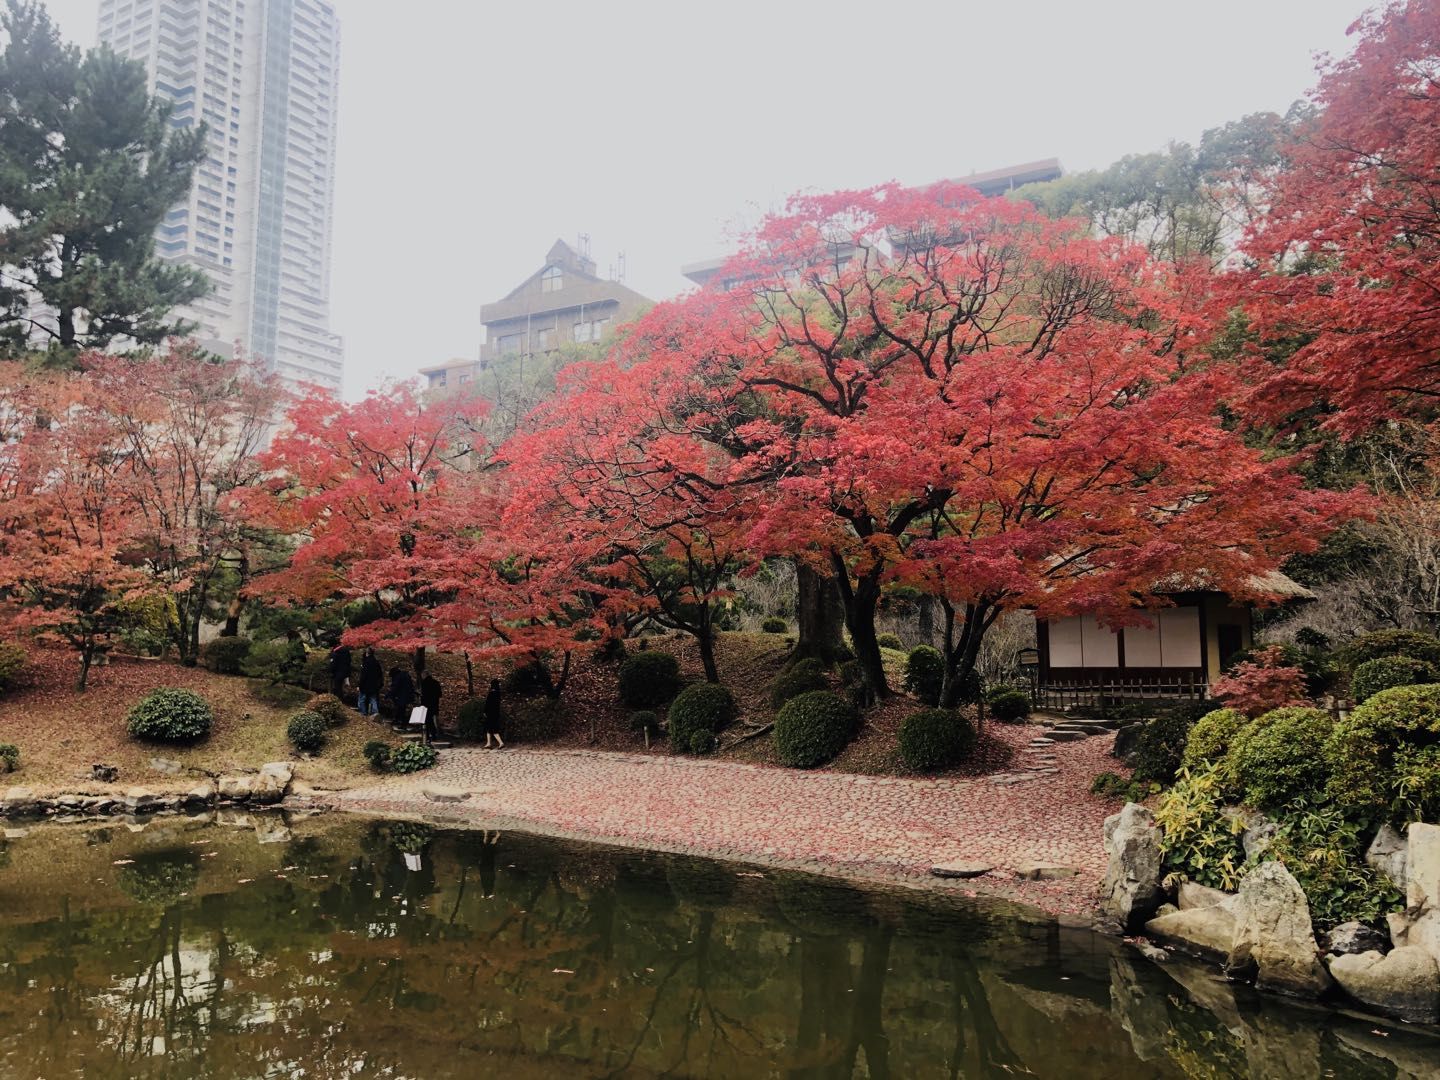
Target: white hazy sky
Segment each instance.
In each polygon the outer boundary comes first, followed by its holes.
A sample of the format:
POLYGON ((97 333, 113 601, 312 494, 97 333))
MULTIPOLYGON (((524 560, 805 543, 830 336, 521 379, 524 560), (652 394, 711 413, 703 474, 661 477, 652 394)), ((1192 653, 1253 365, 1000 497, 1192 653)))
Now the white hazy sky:
MULTIPOLYGON (((1127 153, 1152 150, 1257 110, 1282 110, 1312 84, 1315 53, 1347 51, 1346 26, 1368 6, 1363 0, 987 0, 825 0, 588 0, 336 0, 343 26, 332 327, 346 337, 346 396, 450 357, 474 357, 482 334, 478 310, 537 269, 553 240, 588 232, 602 274, 625 252, 629 286, 657 300, 685 288, 679 265, 726 253, 726 237, 797 189, 827 190, 886 181, 921 182, 1055 156, 1070 172, 1102 166, 1127 153)), ((95 40, 98 0, 48 0, 62 32, 84 46, 95 40)))

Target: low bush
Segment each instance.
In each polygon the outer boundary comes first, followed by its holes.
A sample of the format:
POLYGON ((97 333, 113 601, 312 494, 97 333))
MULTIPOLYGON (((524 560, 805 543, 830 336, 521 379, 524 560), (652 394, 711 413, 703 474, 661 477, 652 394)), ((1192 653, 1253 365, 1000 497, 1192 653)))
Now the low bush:
POLYGON ((383 772, 389 769, 395 747, 388 743, 380 740, 373 740, 366 743, 362 751, 364 757, 374 771, 383 772))
POLYGON ((945 674, 945 662, 939 651, 931 646, 919 645, 910 651, 906 659, 905 682, 906 689, 928 706, 935 707, 939 705, 945 674))
POLYGON ((1328 655, 1288 644, 1270 644, 1236 652, 1223 665, 1222 674, 1228 676, 1243 663, 1254 663, 1261 653, 1277 657, 1278 666, 1298 668, 1302 674, 1304 686, 1304 696, 1318 697, 1332 688, 1340 673, 1340 666, 1328 655))
POLYGON ((506 713, 507 725, 505 736, 507 741, 512 738, 525 742, 544 742, 555 738, 563 733, 570 721, 570 714, 567 706, 559 700, 543 697, 520 703, 506 713))
POLYGON ((789 624, 785 619, 777 617, 769 617, 763 620, 761 627, 763 633, 770 634, 786 634, 789 630, 789 624))
MULTIPOLYGON (((796 662, 776 676, 770 686, 770 704, 773 709, 777 709, 793 698, 811 691, 829 689, 822 664, 817 660, 809 657, 796 662)), ((859 666, 857 662, 850 662, 855 664, 857 671, 859 666)))
POLYGON ((303 710, 293 715, 287 724, 287 739, 299 750, 306 753, 318 753, 323 747, 327 738, 327 724, 324 718, 317 713, 307 710, 303 710))
POLYGON ((264 642, 253 643, 240 663, 241 673, 254 678, 262 678, 276 684, 283 683, 308 687, 308 655, 301 644, 282 638, 264 642))
POLYGON ((317 714, 324 720, 329 727, 338 727, 347 722, 350 713, 344 702, 332 694, 326 693, 314 695, 304 704, 304 710, 317 714))
POLYGON ((619 671, 619 695, 623 703, 632 708, 658 708, 672 699, 681 687, 679 664, 672 654, 648 649, 628 657, 621 665, 619 671))
POLYGON ((0 691, 5 691, 17 685, 23 674, 28 662, 28 654, 22 646, 12 642, 0 642, 0 691))
POLYGON ((0 772, 14 772, 19 768, 21 757, 20 749, 15 745, 8 743, 0 743, 0 772))
POLYGON ((654 710, 637 710, 630 715, 630 731, 642 736, 657 737, 661 734, 661 724, 659 715, 654 710))
POLYGON ((1163 785, 1171 782, 1181 767, 1190 732, 1196 722, 1193 710, 1177 707, 1160 712, 1140 725, 1134 737, 1134 746, 1125 760, 1132 768, 1133 779, 1144 783, 1155 782, 1163 785))
POLYGON ((1327 712, 1307 707, 1288 707, 1268 712, 1245 727, 1235 737, 1225 762, 1225 771, 1240 787, 1248 804, 1277 812, 1296 800, 1312 800, 1324 790, 1327 773, 1325 745, 1334 723, 1327 712))
POLYGON ((1329 770, 1328 795, 1348 817, 1376 822, 1390 818, 1401 824, 1418 819, 1435 821, 1440 811, 1440 784, 1425 780, 1426 774, 1435 775, 1440 737, 1440 684, 1391 688, 1377 693, 1334 724, 1324 751, 1329 770))
POLYGON ((715 748, 718 734, 738 719, 739 708, 734 696, 726 687, 711 683, 701 683, 690 687, 680 693, 671 705, 668 714, 668 730, 671 747, 676 751, 700 754, 707 753, 715 748))
POLYGON ((1298 666, 1293 665, 1282 647, 1272 646, 1255 651, 1251 658, 1235 665, 1228 674, 1216 679, 1211 686, 1211 695, 1227 706, 1253 717, 1284 706, 1303 704, 1307 691, 1304 673, 1298 666))
POLYGON ((503 678, 502 687, 505 692, 518 697, 531 696, 542 693, 549 693, 553 687, 548 666, 542 660, 532 659, 509 669, 503 678))
POLYGON ((898 734, 899 753, 906 766, 919 772, 932 772, 959 764, 971 753, 976 742, 976 732, 968 719, 954 710, 929 709, 910 714, 903 719, 898 734))
POLYGON ((409 742, 398 747, 390 755, 389 767, 391 772, 403 774, 417 772, 433 767, 438 759, 437 751, 431 746, 418 742, 409 742))
POLYGON ((1384 657, 1402 656, 1440 666, 1440 639, 1430 634, 1408 630, 1392 629, 1371 632, 1358 636, 1340 649, 1337 656, 1343 667, 1352 672, 1365 662, 1384 657))
POLYGON ((830 691, 816 690, 799 696, 786 703, 776 717, 773 735, 778 756, 783 764, 796 768, 812 768, 827 763, 840 753, 853 737, 859 725, 859 712, 848 702, 830 691))
POLYGON ((877 636, 877 643, 880 648, 901 651, 904 649, 904 645, 899 636, 893 633, 882 633, 877 636))
POLYGON ((1403 656, 1392 656, 1367 660, 1356 667, 1351 678, 1351 695, 1357 703, 1364 702, 1379 692, 1396 687, 1440 682, 1440 674, 1435 665, 1427 661, 1403 656))
POLYGON ((460 738, 470 740, 482 738, 484 734, 485 717, 484 710, 484 700, 479 698, 471 698, 462 703, 456 712, 455 733, 460 738))
POLYGON ((988 712, 998 721, 1010 723, 1021 721, 1030 715, 1031 706, 1029 694, 1011 687, 1000 686, 987 693, 985 699, 988 712))
POLYGON ((1097 774, 1093 779, 1089 789, 1091 793, 1102 797, 1122 800, 1128 802, 1140 802, 1162 789, 1158 783, 1142 783, 1110 771, 1097 774))
POLYGON ((193 691, 183 689, 161 688, 151 692, 131 709, 127 718, 127 731, 133 737, 151 742, 184 743, 193 742, 205 737, 212 727, 214 718, 212 710, 206 701, 193 691))
POLYGON ((1278 830, 1264 850, 1262 860, 1274 860, 1285 864, 1305 893, 1313 921, 1322 930, 1352 919, 1372 924, 1381 923, 1387 913, 1404 908, 1404 897, 1385 876, 1366 865, 1363 857, 1368 834, 1334 807, 1322 809, 1300 803, 1279 820, 1278 830))
POLYGON ((1182 764, 1193 770, 1206 763, 1217 763, 1225 759, 1233 741, 1240 731, 1252 721, 1236 709, 1222 708, 1210 711, 1200 718, 1190 730, 1182 757, 1182 764))
POLYGON ((229 675, 239 675, 243 673, 244 664, 249 655, 252 644, 249 638, 241 636, 218 637, 209 642, 202 648, 201 657, 204 666, 216 674, 229 675))
POLYGON ((1225 785, 1214 767, 1208 766, 1194 771, 1182 770, 1176 783, 1161 799, 1155 813, 1156 822, 1161 829, 1162 866, 1167 881, 1190 880, 1209 887, 1230 891, 1236 890, 1244 868, 1245 856, 1242 841, 1245 825, 1238 815, 1224 813, 1225 785))

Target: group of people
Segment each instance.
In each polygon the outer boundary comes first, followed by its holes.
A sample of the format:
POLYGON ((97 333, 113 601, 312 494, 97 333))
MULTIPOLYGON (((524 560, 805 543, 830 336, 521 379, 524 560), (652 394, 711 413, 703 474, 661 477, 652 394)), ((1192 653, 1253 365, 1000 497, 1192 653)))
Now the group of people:
MULTIPOLYGON (((397 720, 405 723, 417 701, 424 709, 425 734, 427 741, 438 736, 442 685, 429 671, 424 671, 417 686, 409 670, 397 665, 390 669, 387 695, 397 720)), ((367 717, 377 717, 381 710, 381 694, 386 685, 383 669, 373 647, 367 646, 362 654, 359 673, 355 679, 358 712, 367 717)), ((337 643, 328 657, 331 693, 343 699, 346 688, 355 674, 352 649, 342 643, 337 643)), ((485 747, 505 748, 501 731, 501 683, 496 678, 491 684, 484 706, 485 747)))

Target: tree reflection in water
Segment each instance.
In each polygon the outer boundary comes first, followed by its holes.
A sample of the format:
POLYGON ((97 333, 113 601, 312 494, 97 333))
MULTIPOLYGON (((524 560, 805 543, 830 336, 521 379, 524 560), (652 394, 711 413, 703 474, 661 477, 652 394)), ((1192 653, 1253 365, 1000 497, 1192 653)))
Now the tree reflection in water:
POLYGON ((258 843, 279 831, 157 821, 141 833, 91 827, 43 827, 8 845, 9 864, 0 868, 0 1075, 115 1077, 318 1075, 447 1077, 487 1067, 515 1076, 787 1077, 796 1080, 905 1077, 1291 1075, 1394 1076, 1438 1048, 1415 1033, 1370 1034, 1376 1026, 1255 1000, 1185 964, 1155 970, 1110 941, 1060 928, 1003 905, 868 891, 838 883, 676 857, 620 853, 507 834, 449 831, 427 824, 322 818, 291 823, 288 843, 258 843))

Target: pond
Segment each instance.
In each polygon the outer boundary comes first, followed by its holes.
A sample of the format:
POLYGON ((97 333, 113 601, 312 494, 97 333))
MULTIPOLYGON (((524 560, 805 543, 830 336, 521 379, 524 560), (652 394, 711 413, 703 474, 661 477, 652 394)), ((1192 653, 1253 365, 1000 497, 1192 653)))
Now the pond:
POLYGON ((870 890, 780 872, 496 834, 348 817, 222 814, 218 820, 182 818, 11 828, 0 850, 0 1077, 464 1077, 776 1077, 799 1078, 1310 1076, 1383 1077, 1436 1075, 1440 1045, 1429 1033, 1254 996, 1191 964, 1149 965, 1121 943, 1057 925, 1006 903, 870 890))

